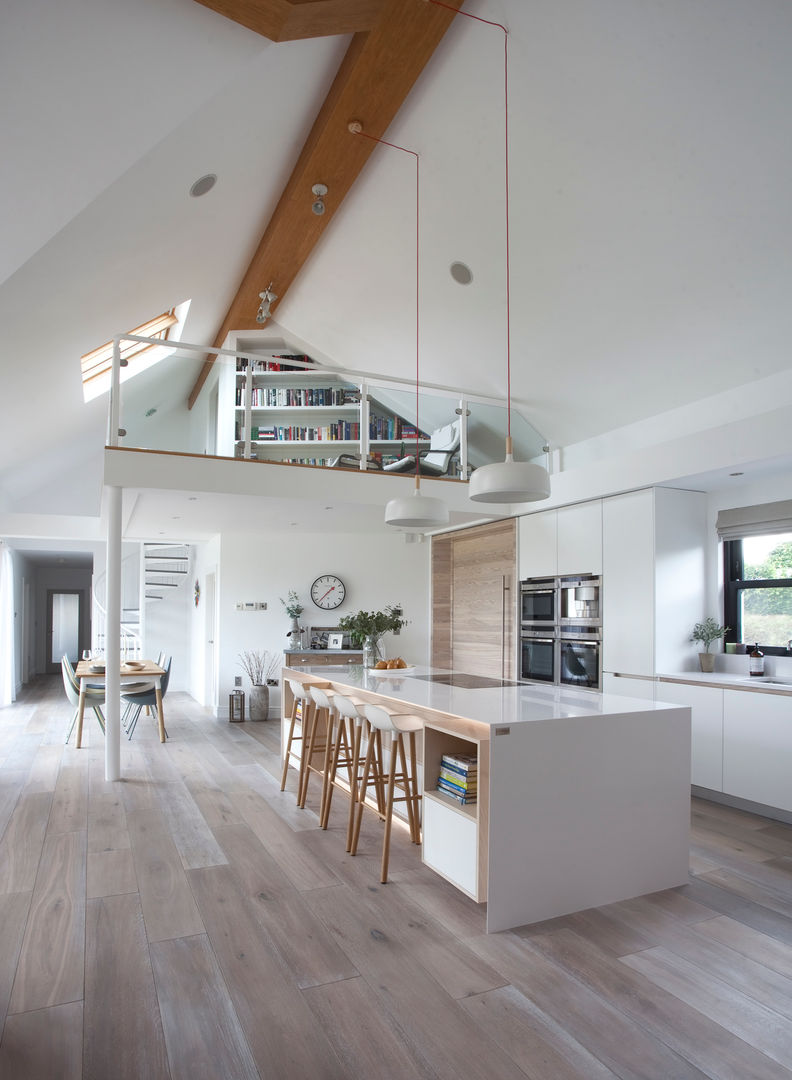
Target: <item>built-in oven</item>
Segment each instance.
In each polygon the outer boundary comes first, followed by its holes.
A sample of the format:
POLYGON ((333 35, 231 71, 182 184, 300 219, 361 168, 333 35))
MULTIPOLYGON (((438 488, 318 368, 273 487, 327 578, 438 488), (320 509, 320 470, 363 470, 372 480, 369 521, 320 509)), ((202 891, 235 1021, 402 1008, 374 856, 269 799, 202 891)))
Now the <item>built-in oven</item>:
POLYGON ((520 641, 520 673, 523 680, 548 683, 552 684, 557 682, 558 660, 556 644, 557 640, 556 635, 541 631, 522 630, 520 641))
POLYGON ((559 683, 564 686, 597 690, 601 690, 602 671, 601 637, 597 629, 593 628, 581 628, 581 633, 562 632, 559 638, 559 683))
POLYGON ((556 580, 552 578, 546 579, 532 579, 521 582, 521 625, 523 629, 540 629, 544 627, 554 628, 558 621, 558 592, 556 580))

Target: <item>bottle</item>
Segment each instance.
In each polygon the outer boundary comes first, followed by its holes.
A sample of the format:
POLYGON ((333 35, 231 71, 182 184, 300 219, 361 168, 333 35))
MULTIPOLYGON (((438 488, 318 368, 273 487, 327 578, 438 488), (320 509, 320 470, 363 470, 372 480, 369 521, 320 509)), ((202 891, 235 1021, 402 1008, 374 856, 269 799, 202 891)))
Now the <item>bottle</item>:
POLYGON ((749 654, 749 672, 750 676, 763 676, 764 672, 764 655, 756 643, 754 647, 749 654))

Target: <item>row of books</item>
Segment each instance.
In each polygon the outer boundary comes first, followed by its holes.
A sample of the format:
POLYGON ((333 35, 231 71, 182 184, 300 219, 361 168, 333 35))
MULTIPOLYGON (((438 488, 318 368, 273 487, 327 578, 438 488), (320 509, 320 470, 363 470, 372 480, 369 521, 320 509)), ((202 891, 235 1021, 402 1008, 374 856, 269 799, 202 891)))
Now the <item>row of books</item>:
MULTIPOLYGON (((359 391, 335 387, 291 388, 265 387, 254 387, 251 391, 251 407, 316 407, 339 406, 359 403, 359 391)), ((239 407, 245 404, 244 387, 236 387, 236 403, 239 407)))
POLYGON ((437 790, 448 796, 463 805, 475 804, 477 800, 477 757, 468 755, 446 753, 441 756, 440 770, 437 782, 437 790))
POLYGON ((391 441, 410 438, 414 439, 416 435, 416 427, 398 417, 387 417, 371 416, 369 424, 369 435, 371 439, 391 441))
POLYGON ((290 361, 300 361, 306 364, 311 364, 315 363, 309 356, 301 354, 284 354, 270 358, 250 361, 246 358, 237 357, 235 369, 239 372, 245 372, 249 366, 254 373, 266 372, 295 371, 303 371, 304 368, 293 363, 290 361))
MULTIPOLYGON (((339 421, 333 424, 315 427, 272 425, 251 426, 251 440, 258 441, 358 441, 360 437, 360 423, 339 421)), ((240 425, 237 429, 237 439, 244 439, 244 428, 240 425)))

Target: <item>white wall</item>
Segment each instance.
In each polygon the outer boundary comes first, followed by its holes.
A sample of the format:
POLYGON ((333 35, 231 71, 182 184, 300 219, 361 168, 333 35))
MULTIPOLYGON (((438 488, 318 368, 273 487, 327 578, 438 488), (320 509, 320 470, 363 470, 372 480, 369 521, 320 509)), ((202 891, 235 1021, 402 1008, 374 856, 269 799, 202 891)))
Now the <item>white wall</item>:
POLYGON ((197 607, 193 604, 190 617, 190 693, 199 704, 214 707, 217 703, 206 700, 206 642, 213 638, 219 651, 219 634, 216 623, 215 627, 207 626, 206 584, 206 574, 214 572, 216 576, 216 612, 226 607, 221 600, 220 539, 217 537, 210 541, 196 546, 193 570, 193 581, 198 581, 202 599, 197 607))
MULTIPOLYGON (((429 663, 430 631, 430 544, 406 544, 402 534, 382 534, 375 537, 346 534, 319 535, 303 533, 259 537, 226 533, 222 534, 218 583, 219 695, 220 715, 227 715, 228 695, 233 688, 235 675, 243 674, 237 662, 242 650, 264 650, 281 655, 290 643, 286 635, 291 623, 280 601, 294 588, 305 606, 300 625, 335 625, 339 617, 362 609, 375 610, 390 604, 401 604, 408 623, 399 636, 385 635, 386 654, 403 656, 409 663, 429 663), (310 602, 309 589, 316 577, 326 573, 338 574, 348 587, 345 605, 331 613, 321 611, 310 602), (266 612, 238 612, 233 608, 237 601, 266 601, 266 612)), ((271 694, 271 716, 279 706, 278 694, 271 694)), ((249 693, 249 680, 243 675, 243 688, 249 693)))
MULTIPOLYGON (((13 638, 15 691, 17 695, 23 684, 22 677, 23 673, 25 642, 23 638, 23 612, 24 586, 26 582, 33 584, 33 569, 29 561, 23 555, 11 548, 11 554, 14 578, 14 625, 13 638)), ((34 670, 33 635, 33 627, 28 627, 27 635, 31 648, 31 674, 34 670)), ((31 620, 35 620, 35 607, 33 606, 30 615, 31 620)), ((34 592, 30 600, 35 601, 34 592)))

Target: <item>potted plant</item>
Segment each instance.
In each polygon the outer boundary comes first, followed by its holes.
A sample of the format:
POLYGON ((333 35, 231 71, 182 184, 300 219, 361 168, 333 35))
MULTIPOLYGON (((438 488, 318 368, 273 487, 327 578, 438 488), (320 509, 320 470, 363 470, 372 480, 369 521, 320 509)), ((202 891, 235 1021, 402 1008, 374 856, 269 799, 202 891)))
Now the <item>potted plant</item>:
POLYGON ((281 597, 281 602, 284 606, 286 613, 292 620, 292 626, 286 635, 293 638, 292 645, 299 649, 301 645, 301 639, 302 629, 299 624, 299 617, 304 609, 298 595, 295 590, 289 590, 286 601, 281 597))
POLYGON ((389 605, 384 610, 371 612, 363 611, 341 617, 338 623, 339 629, 349 633, 353 645, 363 648, 363 658, 364 666, 373 667, 383 658, 380 647, 380 639, 384 633, 400 630, 406 623, 399 605, 389 605))
POLYGON ((710 650, 711 643, 720 639, 728 632, 729 628, 721 625, 711 616, 694 625, 690 641, 699 642, 704 646, 704 651, 699 652, 699 659, 701 672, 712 672, 714 668, 714 656, 710 650))
POLYGON ((247 674, 251 682, 250 700, 248 714, 251 721, 267 720, 269 707, 269 687, 277 685, 278 681, 276 677, 280 664, 280 659, 276 654, 272 654, 264 650, 258 651, 245 651, 239 655, 239 665, 247 674))

